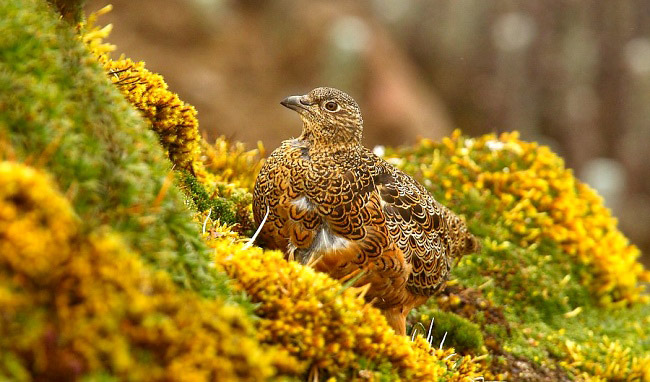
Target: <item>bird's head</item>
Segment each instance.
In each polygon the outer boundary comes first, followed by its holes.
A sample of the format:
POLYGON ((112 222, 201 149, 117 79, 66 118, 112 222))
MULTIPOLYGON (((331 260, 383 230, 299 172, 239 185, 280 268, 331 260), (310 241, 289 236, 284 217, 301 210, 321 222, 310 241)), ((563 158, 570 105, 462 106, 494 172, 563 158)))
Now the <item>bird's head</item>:
POLYGON ((346 145, 357 145, 361 142, 363 123, 360 109, 352 97, 339 90, 326 87, 319 87, 302 96, 289 96, 281 102, 282 105, 299 113, 303 123, 303 137, 313 144, 331 147, 346 145))

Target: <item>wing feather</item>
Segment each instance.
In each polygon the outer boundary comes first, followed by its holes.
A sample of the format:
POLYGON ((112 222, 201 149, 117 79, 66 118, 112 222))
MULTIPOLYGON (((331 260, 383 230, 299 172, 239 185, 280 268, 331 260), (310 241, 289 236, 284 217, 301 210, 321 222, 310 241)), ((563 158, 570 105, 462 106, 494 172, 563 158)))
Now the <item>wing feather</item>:
POLYGON ((404 254, 404 258, 412 267, 406 287, 412 292, 421 295, 431 295, 441 288, 448 277, 453 259, 470 250, 476 239, 469 233, 465 224, 459 217, 436 201, 425 188, 412 178, 377 157, 376 167, 383 173, 375 177, 375 185, 381 199, 387 227, 392 239, 404 254))

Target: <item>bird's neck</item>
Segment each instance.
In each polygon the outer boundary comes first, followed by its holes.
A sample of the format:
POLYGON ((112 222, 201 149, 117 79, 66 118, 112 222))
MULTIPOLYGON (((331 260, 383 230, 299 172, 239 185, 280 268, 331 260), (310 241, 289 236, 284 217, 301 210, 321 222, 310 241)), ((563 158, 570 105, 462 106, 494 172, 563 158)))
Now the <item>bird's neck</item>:
POLYGON ((326 136, 316 135, 307 130, 303 130, 302 134, 299 139, 302 141, 306 142, 309 148, 310 152, 329 153, 334 153, 358 150, 361 146, 360 137, 338 136, 326 136))
POLYGON ((308 143, 310 147, 320 151, 329 152, 333 152, 353 149, 361 146, 362 129, 353 127, 338 126, 326 127, 312 124, 311 121, 303 121, 303 130, 300 138, 308 143))

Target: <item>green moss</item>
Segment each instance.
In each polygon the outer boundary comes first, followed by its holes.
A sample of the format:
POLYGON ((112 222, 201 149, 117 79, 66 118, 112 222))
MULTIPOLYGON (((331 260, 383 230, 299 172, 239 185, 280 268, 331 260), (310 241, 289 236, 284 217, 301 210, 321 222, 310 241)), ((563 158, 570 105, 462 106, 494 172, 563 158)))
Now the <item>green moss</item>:
POLYGON ((400 380, 399 375, 393 367, 391 363, 387 362, 382 363, 378 365, 370 361, 363 357, 359 362, 359 369, 356 375, 347 375, 341 374, 336 376, 338 380, 344 381, 347 380, 351 380, 359 377, 358 372, 361 371, 361 372, 365 371, 372 374, 377 382, 391 382, 400 380))
MULTIPOLYGON (((522 357, 541 365, 546 365, 569 357, 565 346, 568 341, 578 344, 587 350, 591 361, 604 363, 609 354, 606 346, 600 347, 608 339, 617 341, 636 355, 643 357, 650 351, 650 334, 647 329, 650 315, 650 305, 639 304, 623 309, 610 309, 599 307, 585 287, 579 283, 579 275, 584 273, 584 266, 568 260, 556 243, 544 239, 540 244, 524 248, 513 244, 502 250, 484 248, 483 253, 465 256, 452 273, 465 287, 478 287, 484 285, 483 292, 498 306, 503 308, 506 320, 513 330, 508 331, 501 325, 487 325, 482 329, 486 334, 496 338, 505 351, 517 357, 522 357), (582 309, 577 316, 567 318, 565 314, 577 308, 582 309)), ((472 225, 478 227, 477 231, 490 232, 487 237, 499 237, 499 230, 504 229, 488 217, 472 220, 472 225)), ((477 208, 469 198, 458 203, 458 209, 477 208)), ((489 206, 484 204, 483 215, 489 217, 489 206)), ((480 318, 472 317, 473 321, 480 323, 480 318)))
POLYGON ((170 165, 152 132, 118 92, 73 33, 72 29, 44 1, 26 0, 7 0, 0 3, 0 103, 0 142, 9 147, 0 155, 5 158, 29 163, 52 174, 90 230, 104 224, 121 233, 126 242, 144 256, 149 263, 169 271, 177 283, 208 296, 225 293, 224 279, 209 267, 209 254, 196 233, 197 229, 177 187, 164 188, 170 165))
POLYGON ((197 178, 187 171, 181 171, 181 178, 188 195, 193 201, 196 208, 199 212, 211 210, 211 216, 215 220, 219 219, 222 223, 231 224, 236 223, 236 206, 235 201, 220 197, 211 197, 197 178))
MULTIPOLYGON (((436 309, 424 308, 419 310, 421 321, 426 322, 433 320, 433 325, 431 328, 431 340, 432 346, 438 346, 442 343, 444 347, 452 347, 457 351, 464 353, 477 353, 483 351, 483 336, 478 325, 456 314, 436 309)), ((418 329, 418 334, 427 336, 428 332, 428 327, 417 325, 418 329)))

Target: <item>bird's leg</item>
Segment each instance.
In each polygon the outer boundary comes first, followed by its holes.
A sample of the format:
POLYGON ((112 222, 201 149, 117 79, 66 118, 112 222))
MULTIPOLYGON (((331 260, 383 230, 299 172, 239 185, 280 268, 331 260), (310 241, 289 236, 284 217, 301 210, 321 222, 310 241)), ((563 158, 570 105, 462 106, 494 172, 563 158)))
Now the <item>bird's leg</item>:
POLYGON ((408 315, 408 311, 405 311, 404 306, 398 306, 393 308, 387 309, 382 311, 388 323, 394 330, 397 334, 402 335, 406 335, 406 316, 408 315))

